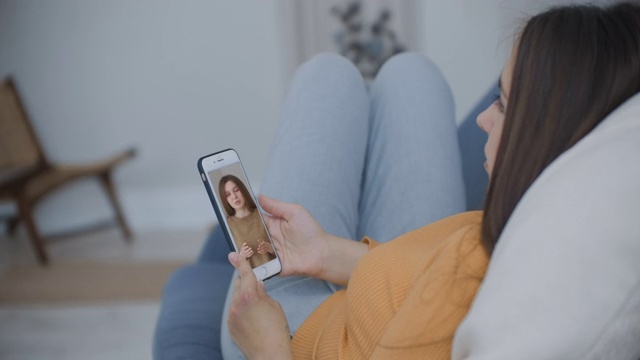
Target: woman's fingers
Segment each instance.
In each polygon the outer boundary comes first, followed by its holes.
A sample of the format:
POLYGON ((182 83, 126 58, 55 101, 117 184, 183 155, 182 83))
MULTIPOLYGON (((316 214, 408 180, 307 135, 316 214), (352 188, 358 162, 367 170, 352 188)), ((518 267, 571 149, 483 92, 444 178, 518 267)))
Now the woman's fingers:
POLYGON ((290 333, 284 313, 278 303, 267 295, 262 282, 257 280, 247 260, 235 253, 230 253, 228 259, 240 274, 236 280, 234 297, 229 309, 229 316, 227 320, 231 337, 248 359, 259 358, 292 359, 290 344, 290 333))
POLYGON ((248 261, 242 256, 234 252, 233 252, 228 255, 228 258, 231 263, 238 272, 239 276, 237 281, 239 282, 236 286, 236 293, 241 292, 241 293, 256 294, 256 286, 258 282, 256 277, 251 268, 248 261))
POLYGON ((243 243, 241 247, 240 252, 244 257, 251 257, 253 254, 253 250, 247 243, 243 243))
POLYGON ((257 293, 260 295, 268 296, 267 295, 265 288, 265 285, 263 281, 259 281, 257 285, 257 293))
POLYGON ((266 249, 265 247, 265 243, 263 241, 259 240, 259 244, 257 248, 258 253, 263 254, 266 249))

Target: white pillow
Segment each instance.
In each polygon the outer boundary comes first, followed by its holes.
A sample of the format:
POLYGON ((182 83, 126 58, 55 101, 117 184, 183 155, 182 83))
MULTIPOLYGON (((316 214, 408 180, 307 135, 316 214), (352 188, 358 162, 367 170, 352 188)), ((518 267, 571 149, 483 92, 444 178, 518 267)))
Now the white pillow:
POLYGON ((534 183, 517 206, 500 239, 491 260, 487 275, 468 315, 458 329, 454 340, 452 358, 473 360, 488 359, 623 359, 640 360, 640 93, 617 109, 591 133, 550 165, 534 183))

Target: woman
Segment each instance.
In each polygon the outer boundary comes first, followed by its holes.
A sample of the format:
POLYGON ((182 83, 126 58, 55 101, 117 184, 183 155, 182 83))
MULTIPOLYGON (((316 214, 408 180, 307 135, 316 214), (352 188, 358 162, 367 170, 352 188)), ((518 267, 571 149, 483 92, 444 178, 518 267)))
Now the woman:
POLYGON ((256 210, 256 206, 245 185, 236 176, 230 175, 226 175, 220 179, 218 189, 227 217, 228 224, 240 253, 244 258, 248 259, 252 268, 263 264, 275 258, 274 251, 268 240, 268 235, 264 229, 260 215, 256 210))
MULTIPOLYGON (((574 6, 555 8, 530 19, 516 41, 516 45, 500 77, 500 95, 492 105, 478 117, 478 125, 489 135, 485 148, 486 168, 491 180, 483 213, 465 213, 449 217, 380 245, 368 238, 359 243, 329 234, 313 219, 324 216, 322 198, 316 200, 312 217, 304 208, 265 197, 259 198, 263 208, 272 215, 266 220, 283 264, 282 275, 303 275, 350 286, 330 296, 297 327, 291 341, 289 327, 293 319, 265 292, 264 285, 256 280, 247 263, 233 253, 228 258, 239 272, 228 320, 231 336, 247 358, 443 358, 450 358, 451 341, 458 324, 464 317, 482 280, 490 256, 510 215, 523 194, 548 165, 592 130, 612 111, 640 90, 640 6, 625 3, 608 7, 574 6)), ((385 205, 381 189, 376 182, 394 171, 379 164, 396 164, 383 158, 389 153, 414 143, 412 126, 398 144, 378 147, 377 142, 404 125, 400 116, 391 127, 377 118, 393 111, 389 102, 381 105, 375 101, 383 90, 373 85, 371 107, 363 106, 363 118, 373 117, 362 153, 340 153, 362 159, 362 166, 355 166, 353 182, 346 180, 338 191, 354 192, 352 185, 364 187, 353 202, 339 207, 348 224, 355 203, 357 219, 351 233, 369 232, 362 222, 392 226, 403 217, 416 216, 410 202, 420 192, 391 178, 385 189, 399 196, 409 193, 392 212, 401 214, 394 217, 374 216, 385 205)), ((421 185, 432 187, 439 177, 455 182, 455 169, 459 164, 456 156, 445 149, 437 153, 449 157, 444 166, 436 161, 427 163, 435 179, 421 185)), ((273 156, 281 156, 280 142, 301 130, 286 116, 277 142, 273 156)), ((419 206, 440 208, 437 196, 453 194, 436 187, 419 206)), ((436 105, 449 97, 446 87, 431 84, 436 105)), ((345 138, 357 142, 357 133, 345 124, 345 138)), ((437 124, 435 142, 447 132, 446 125, 437 124)), ((285 107, 309 95, 295 93, 285 107)), ((410 93, 404 95, 399 104, 413 103, 410 93)), ((309 162, 323 159, 320 150, 309 162)), ((360 117, 356 111, 346 111, 347 116, 360 117)), ((392 156, 400 164, 404 157, 392 156)), ((420 101, 428 103, 432 99, 421 97, 420 101)), ((321 166, 331 166, 331 161, 324 161, 321 166)), ((349 172, 352 164, 339 171, 349 172)), ((340 143, 342 133, 335 133, 340 143)), ((320 95, 330 96, 330 90, 320 95)))

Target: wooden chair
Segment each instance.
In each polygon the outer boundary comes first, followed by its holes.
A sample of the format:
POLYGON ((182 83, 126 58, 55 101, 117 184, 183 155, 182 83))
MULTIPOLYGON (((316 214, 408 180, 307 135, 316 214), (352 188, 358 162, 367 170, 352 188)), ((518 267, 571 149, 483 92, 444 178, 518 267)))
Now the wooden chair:
POLYGON ((7 77, 0 86, 0 202, 12 201, 17 207, 17 214, 8 219, 10 233, 19 221, 24 223, 39 262, 44 265, 49 261, 44 241, 34 221, 33 212, 38 202, 55 190, 81 178, 96 177, 104 188, 114 210, 119 225, 126 240, 131 240, 132 234, 122 213, 111 174, 117 165, 134 156, 135 151, 131 149, 110 158, 92 164, 80 165, 62 165, 49 162, 35 133, 12 79, 7 77))

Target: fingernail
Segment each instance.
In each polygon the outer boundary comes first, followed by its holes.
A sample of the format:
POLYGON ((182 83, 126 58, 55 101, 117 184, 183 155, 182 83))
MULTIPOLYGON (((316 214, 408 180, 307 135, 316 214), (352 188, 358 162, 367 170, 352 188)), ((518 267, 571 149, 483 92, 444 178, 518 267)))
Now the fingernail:
POLYGON ((235 263, 237 257, 235 252, 231 252, 228 254, 228 258, 230 262, 235 263))

